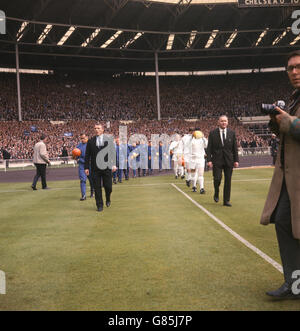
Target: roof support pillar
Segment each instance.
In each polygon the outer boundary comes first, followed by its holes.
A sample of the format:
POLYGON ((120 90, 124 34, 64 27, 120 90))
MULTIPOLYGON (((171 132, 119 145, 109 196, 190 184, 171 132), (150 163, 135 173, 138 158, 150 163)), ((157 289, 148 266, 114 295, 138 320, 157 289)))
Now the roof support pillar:
POLYGON ((21 102, 21 98, 20 81, 19 63, 19 54, 18 43, 15 44, 16 62, 16 69, 17 87, 17 91, 18 109, 18 119, 21 123, 22 119, 22 115, 21 102))
POLYGON ((158 65, 158 55, 156 50, 155 55, 155 68, 156 84, 156 88, 157 106, 157 118, 160 122, 161 118, 160 101, 160 95, 159 82, 158 65))

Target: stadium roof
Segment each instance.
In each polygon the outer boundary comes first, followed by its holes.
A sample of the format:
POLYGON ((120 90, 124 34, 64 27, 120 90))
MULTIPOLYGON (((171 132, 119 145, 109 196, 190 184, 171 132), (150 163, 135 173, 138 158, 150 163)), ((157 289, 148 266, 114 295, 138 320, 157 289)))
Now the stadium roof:
POLYGON ((6 13, 6 34, 0 35, 0 67, 15 67, 15 46, 17 42, 20 56, 20 67, 27 68, 61 70, 84 70, 122 72, 135 71, 155 71, 154 55, 157 51, 160 71, 192 71, 207 70, 279 67, 284 65, 284 55, 300 46, 299 38, 291 31, 292 22, 291 15, 296 8, 287 6, 252 8, 239 7, 237 2, 222 0, 159 0, 35 0, 2 0, 0 9, 6 13))

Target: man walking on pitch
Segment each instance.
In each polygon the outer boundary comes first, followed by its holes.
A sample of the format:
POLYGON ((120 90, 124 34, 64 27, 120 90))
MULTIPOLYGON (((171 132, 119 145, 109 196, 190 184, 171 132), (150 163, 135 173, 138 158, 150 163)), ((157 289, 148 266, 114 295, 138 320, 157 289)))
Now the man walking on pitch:
POLYGON ((186 180, 186 184, 189 188, 192 177, 191 174, 190 164, 192 140, 193 139, 192 134, 192 130, 190 127, 189 132, 189 133, 184 135, 181 140, 183 148, 183 156, 185 172, 186 180))
POLYGON ((46 137, 46 136, 42 134, 39 142, 35 144, 34 149, 33 162, 36 168, 36 174, 33 180, 31 187, 33 190, 37 190, 36 185, 38 181, 38 180, 41 176, 42 185, 42 189, 48 189, 46 179, 46 167, 47 163, 50 167, 50 162, 49 157, 45 143, 47 138, 46 137))
POLYGON ((193 132, 193 136, 191 144, 191 152, 190 161, 191 177, 193 184, 193 192, 196 192, 197 181, 198 181, 200 190, 200 194, 205 194, 204 185, 204 179, 205 157, 206 153, 205 151, 208 142, 201 131, 197 129, 193 132))
POLYGON ((92 172, 92 178, 94 186, 97 209, 100 213, 103 209, 102 184, 105 190, 106 201, 106 205, 108 208, 111 204, 110 198, 112 190, 112 171, 116 171, 116 158, 115 149, 114 145, 113 138, 108 136, 104 134, 104 130, 102 124, 96 124, 94 127, 95 132, 95 136, 88 140, 86 149, 85 158, 85 164, 84 166, 86 175, 89 176, 90 172, 90 167, 92 172))
POLYGON ((207 165, 209 168, 213 168, 214 188, 214 201, 217 202, 219 201, 219 187, 221 183, 222 177, 223 170, 225 179, 223 194, 223 202, 224 206, 231 207, 230 199, 231 191, 231 180, 233 167, 239 167, 239 161, 237 145, 235 132, 228 128, 228 120, 227 116, 223 115, 218 118, 218 128, 210 132, 208 140, 207 153, 207 165))

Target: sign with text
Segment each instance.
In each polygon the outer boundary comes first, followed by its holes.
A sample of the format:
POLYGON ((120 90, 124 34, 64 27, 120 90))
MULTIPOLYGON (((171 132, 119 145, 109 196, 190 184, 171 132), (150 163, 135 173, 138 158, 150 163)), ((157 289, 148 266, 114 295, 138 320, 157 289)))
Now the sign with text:
POLYGON ((238 6, 241 7, 245 8, 246 7, 267 7, 286 6, 300 6, 300 0, 238 0, 238 6))

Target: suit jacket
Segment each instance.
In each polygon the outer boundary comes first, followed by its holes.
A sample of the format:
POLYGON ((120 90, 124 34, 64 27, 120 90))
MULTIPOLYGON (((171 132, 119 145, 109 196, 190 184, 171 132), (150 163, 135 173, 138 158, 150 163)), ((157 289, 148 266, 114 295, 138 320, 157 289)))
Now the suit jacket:
POLYGON ((40 164, 45 164, 49 163, 49 156, 46 147, 45 143, 43 141, 39 141, 39 142, 35 144, 34 148, 33 163, 40 164))
POLYGON ((214 166, 220 167, 224 165, 229 167, 233 167, 233 162, 239 162, 238 152, 235 132, 227 128, 227 133, 225 143, 223 147, 222 143, 219 128, 218 128, 210 132, 208 140, 207 153, 207 162, 212 162, 214 166))
POLYGON ((85 158, 84 169, 91 169, 92 172, 97 171, 111 171, 112 166, 116 165, 116 155, 114 143, 112 138, 108 136, 104 135, 103 136, 103 145, 98 147, 96 144, 97 139, 97 135, 88 140, 85 153, 85 158), (108 166, 104 169, 100 169, 97 164, 97 156, 100 151, 104 150, 105 148, 106 150, 102 152, 108 152, 105 154, 104 161, 108 162, 108 166))

